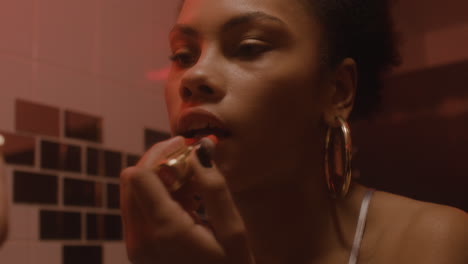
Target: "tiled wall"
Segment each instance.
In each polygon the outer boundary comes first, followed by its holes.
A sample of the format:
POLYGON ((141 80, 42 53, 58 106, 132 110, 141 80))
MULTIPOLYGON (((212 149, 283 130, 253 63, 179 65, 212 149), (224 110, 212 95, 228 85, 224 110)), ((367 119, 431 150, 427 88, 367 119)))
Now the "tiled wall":
POLYGON ((394 14, 397 28, 400 34, 403 58, 404 63, 400 68, 396 70, 397 74, 420 70, 425 68, 436 67, 468 60, 468 18, 466 10, 468 10, 468 2, 464 0, 452 0, 444 2, 437 0, 414 0, 412 1, 390 1, 394 3, 394 14))
POLYGON ((141 0, 135 1, 109 0, 62 1, 58 0, 0 0, 0 132, 7 137, 7 164, 8 194, 10 206, 10 235, 0 251, 0 263, 29 264, 95 263, 112 264, 128 263, 120 230, 118 190, 118 171, 128 164, 134 164, 149 142, 167 135, 168 127, 161 82, 148 76, 166 67, 169 61, 167 34, 175 18, 177 1, 141 0))
MULTIPOLYGON (((10 204, 10 232, 8 240, 0 251, 0 263, 39 264, 103 263, 108 264, 127 263, 120 230, 117 171, 128 164, 134 164, 142 152, 153 142, 166 137, 168 125, 161 87, 166 71, 168 50, 167 33, 174 20, 177 1, 143 0, 135 1, 105 0, 62 1, 58 0, 0 0, 0 133, 7 135, 7 173, 10 204)), ((455 62, 467 60, 467 33, 466 0, 453 0, 449 4, 434 0, 422 1, 399 1, 395 13, 403 38, 404 64, 390 82, 385 106, 394 112, 383 114, 375 124, 356 124, 354 133, 358 150, 356 166, 361 174, 361 180, 377 187, 422 199, 450 204, 467 210, 466 181, 466 133, 466 81, 460 77, 456 82, 446 83, 449 71, 463 77, 467 67, 455 62), (431 77, 441 76, 442 80, 434 81, 431 77)))
POLYGON ((153 73, 166 68, 169 63, 168 32, 175 18, 177 1, 142 0, 138 1, 108 0, 85 0, 71 3, 57 0, 1 0, 0 8, 0 129, 14 131, 14 103, 17 98, 98 115, 103 118, 103 129, 102 134, 105 145, 134 152, 142 151, 144 143, 140 140, 142 126, 164 131, 169 131, 162 89, 163 83, 148 77, 153 73), (124 123, 128 129, 122 129, 124 123))
MULTIPOLYGON (((119 213, 119 175, 122 168, 134 165, 139 158, 140 153, 130 153, 114 149, 105 148, 102 143, 102 118, 80 112, 18 99, 15 104, 15 132, 0 132, 5 137, 4 156, 8 166, 7 181, 10 191, 11 208, 9 241, 0 253, 1 262, 15 263, 28 254, 32 261, 20 263, 61 263, 65 264, 80 263, 126 263, 125 250, 122 243, 122 225, 119 213), (120 256, 118 262, 113 256, 112 261, 106 259, 106 255, 120 256), (42 258, 32 257, 39 253, 42 258)), ((141 129, 141 139, 148 147, 157 142, 168 138, 167 133, 149 129, 141 129)))
POLYGON ((361 177, 361 181, 380 190, 388 191, 421 200, 450 205, 468 211, 468 164, 465 160, 468 156, 468 78, 466 74, 468 70, 468 61, 407 73, 388 79, 383 95, 382 112, 371 122, 364 121, 353 124, 353 143, 357 148, 357 152, 354 156, 354 167, 358 170, 361 177))

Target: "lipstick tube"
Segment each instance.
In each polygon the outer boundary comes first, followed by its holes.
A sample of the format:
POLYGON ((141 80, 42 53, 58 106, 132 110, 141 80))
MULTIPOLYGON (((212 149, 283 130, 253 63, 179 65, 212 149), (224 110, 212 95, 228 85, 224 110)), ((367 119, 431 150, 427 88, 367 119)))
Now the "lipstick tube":
MULTIPOLYGON (((174 192, 180 189, 191 177, 193 172, 191 168, 187 159, 191 153, 201 147, 201 141, 198 141, 191 145, 185 146, 168 155, 164 160, 156 164, 153 169, 160 178, 168 190, 170 192, 174 192)), ((217 143, 217 139, 213 134, 207 137, 216 144, 217 143)))

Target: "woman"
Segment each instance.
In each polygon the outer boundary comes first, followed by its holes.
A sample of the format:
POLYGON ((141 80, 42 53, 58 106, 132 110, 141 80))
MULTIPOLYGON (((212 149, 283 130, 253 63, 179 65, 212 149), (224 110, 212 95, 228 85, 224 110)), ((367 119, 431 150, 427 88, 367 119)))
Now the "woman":
POLYGON ((168 111, 174 138, 156 145, 146 153, 137 166, 126 169, 122 174, 121 195, 125 235, 129 256, 133 263, 354 263, 393 263, 468 263, 468 232, 466 214, 456 209, 417 201, 378 191, 374 192, 354 182, 347 191, 349 152, 346 119, 366 117, 376 103, 381 73, 397 62, 394 49, 387 4, 382 1, 278 0, 186 0, 181 8, 177 22, 170 34, 173 64, 166 88, 168 111), (190 154, 189 161, 193 171, 192 179, 175 193, 170 193, 152 168, 170 153, 184 146, 184 137, 198 139, 214 133, 219 142, 204 138, 199 149, 190 154), (201 197, 207 221, 194 214, 197 205, 193 195, 201 197))

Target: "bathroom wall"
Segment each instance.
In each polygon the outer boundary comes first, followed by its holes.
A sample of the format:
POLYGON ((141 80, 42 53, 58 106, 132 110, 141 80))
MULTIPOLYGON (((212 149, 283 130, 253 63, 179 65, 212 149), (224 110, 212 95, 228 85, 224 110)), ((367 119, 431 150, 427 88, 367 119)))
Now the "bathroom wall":
POLYGON ((353 124, 354 143, 356 151, 354 158, 355 176, 360 177, 360 181, 378 189, 400 194, 421 200, 450 205, 468 211, 468 197, 466 193, 468 185, 468 164, 465 159, 468 155, 468 34, 468 2, 461 0, 437 1, 433 0, 421 1, 401 1, 396 1, 394 12, 397 29, 400 34, 400 40, 403 63, 387 80, 383 93, 382 111, 370 122, 364 121, 353 124))
POLYGON ((136 1, 104 0, 63 1, 58 0, 1 0, 0 5, 0 133, 6 137, 5 154, 7 165, 7 182, 10 207, 10 226, 8 240, 0 250, 0 263, 37 264, 105 263, 110 264, 128 263, 122 238, 118 198, 119 170, 124 167, 133 164, 150 144, 167 137, 168 127, 162 93, 162 80, 168 61, 167 32, 175 18, 177 1, 140 0, 136 1))
POLYGON ((400 68, 396 70, 396 74, 407 72, 460 62, 468 60, 468 33, 468 18, 465 11, 468 10, 468 2, 461 0, 450 0, 443 2, 435 0, 417 0, 413 1, 395 0, 394 13, 397 28, 401 35, 401 51, 403 56, 404 62, 400 68))

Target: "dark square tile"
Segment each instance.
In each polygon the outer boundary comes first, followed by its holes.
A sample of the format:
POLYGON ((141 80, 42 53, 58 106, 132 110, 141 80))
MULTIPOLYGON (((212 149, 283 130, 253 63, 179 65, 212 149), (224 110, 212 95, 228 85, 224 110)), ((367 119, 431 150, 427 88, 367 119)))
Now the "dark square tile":
POLYGON ((87 229, 86 233, 88 240, 122 240, 122 223, 120 215, 88 214, 86 215, 87 225, 86 223, 87 229))
POLYGON ((63 170, 77 173, 81 172, 81 147, 73 145, 62 144, 55 142, 43 140, 41 142, 41 154, 40 158, 41 162, 41 167, 45 169, 63 170))
POLYGON ((145 149, 147 150, 153 145, 158 142, 163 141, 170 138, 170 136, 168 133, 154 130, 150 129, 145 129, 144 133, 144 137, 145 149))
POLYGON ((100 207, 102 206, 103 192, 103 184, 92 181, 89 181, 73 179, 64 179, 64 204, 66 205, 81 206, 100 207))
POLYGON ((91 147, 88 147, 86 151, 86 172, 88 175, 92 175, 94 176, 98 175, 100 176, 104 176, 104 170, 105 172, 104 163, 104 151, 100 149, 91 147))
POLYGON ((74 138, 84 140, 95 142, 102 142, 102 119, 98 117, 66 110, 65 115, 65 136, 70 138, 74 138))
POLYGON ((14 171, 13 180, 13 190, 14 202, 19 203, 30 203, 53 204, 57 204, 58 200, 58 181, 57 177, 53 175, 34 173, 19 171, 14 171))
POLYGON ((16 130, 55 137, 59 137, 59 128, 60 112, 58 108, 48 106, 27 101, 18 99, 15 104, 15 122, 16 130))
POLYGON ((62 255, 62 264, 102 264, 103 262, 102 250, 102 246, 76 246, 64 245, 62 255))
POLYGON ((87 226, 86 235, 88 240, 104 240, 105 236, 105 228, 104 217, 101 216, 103 215, 91 214, 87 214, 86 217, 86 228, 87 226))
POLYGON ((3 135, 5 141, 3 146, 3 150, 5 161, 10 164, 26 165, 30 166, 34 166, 35 148, 35 138, 33 137, 23 136, 11 133, 1 132, 1 135, 3 135))
POLYGON ((52 211, 40 210, 40 239, 46 240, 51 239, 73 239, 77 240, 81 239, 81 214, 77 212, 66 212, 52 211))
POLYGON ((135 166, 138 162, 140 160, 141 156, 137 155, 129 154, 127 154, 126 161, 126 165, 125 167, 135 166))
POLYGON ((122 235, 122 220, 120 215, 104 215, 105 231, 105 239, 108 240, 122 240, 123 236, 122 235))
POLYGON ((44 141, 44 139, 41 143, 40 156, 41 168, 49 169, 53 169, 57 170, 61 169, 61 164, 60 145, 59 143, 48 141, 44 141))
POLYGON ((122 169, 122 153, 113 151, 109 151, 108 150, 104 151, 104 160, 105 176, 110 177, 118 178, 122 169))
POLYGON ((80 173, 82 171, 81 168, 81 147, 72 145, 63 145, 62 143, 62 148, 64 149, 63 164, 63 170, 67 171, 80 173))
POLYGON ((107 207, 111 209, 119 209, 120 207, 120 186, 117 184, 113 184, 109 183, 108 185, 107 183, 107 207))
POLYGON ((98 149, 88 147, 86 150, 86 173, 89 175, 98 175, 99 157, 99 153, 98 149))

